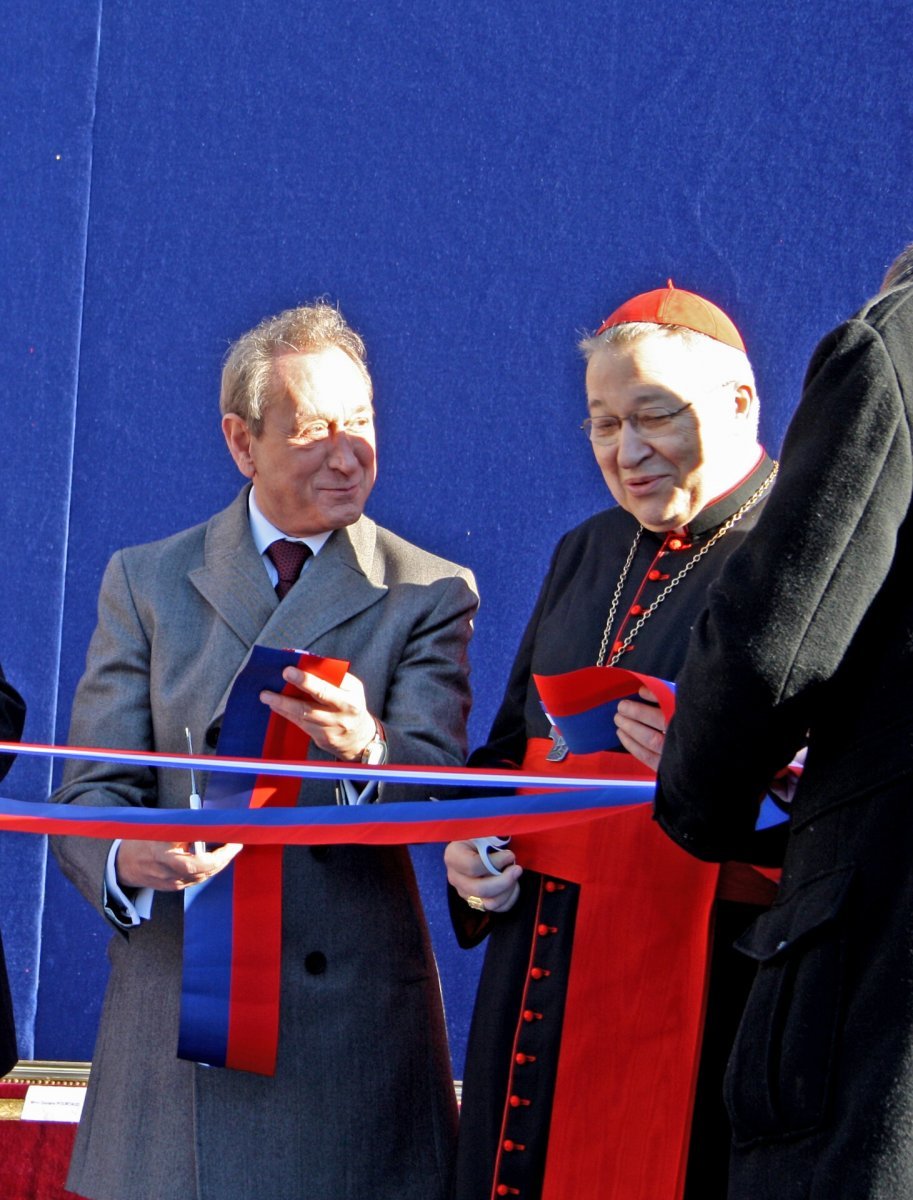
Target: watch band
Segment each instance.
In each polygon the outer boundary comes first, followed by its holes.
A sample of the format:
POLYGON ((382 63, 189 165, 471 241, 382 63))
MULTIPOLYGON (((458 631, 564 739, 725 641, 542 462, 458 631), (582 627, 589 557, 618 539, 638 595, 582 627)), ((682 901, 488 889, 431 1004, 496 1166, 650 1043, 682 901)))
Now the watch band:
POLYGON ((383 765, 387 759, 387 745, 382 724, 375 718, 375 733, 361 753, 360 758, 361 762, 368 765, 383 765))

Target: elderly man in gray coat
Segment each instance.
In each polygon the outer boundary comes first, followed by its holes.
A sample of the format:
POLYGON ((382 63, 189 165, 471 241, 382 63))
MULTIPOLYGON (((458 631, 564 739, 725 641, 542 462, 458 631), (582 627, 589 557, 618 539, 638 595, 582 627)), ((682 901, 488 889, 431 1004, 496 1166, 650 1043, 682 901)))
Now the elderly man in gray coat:
MULTIPOLYGON (((351 663, 339 688, 287 667, 294 695, 263 694, 263 703, 310 734, 312 756, 350 762, 460 764, 469 699, 466 651, 477 601, 471 573, 409 544, 362 515, 376 475, 372 391, 361 340, 333 307, 319 303, 270 318, 235 343, 222 373, 222 428, 231 456, 249 483, 230 506, 200 527, 113 555, 102 584, 98 622, 74 705, 69 739, 76 744, 180 752, 189 726, 196 746, 214 747, 229 689, 254 644, 301 647, 351 663), (300 576, 274 551, 275 540, 303 544, 300 576)), ((284 857, 280 1029, 274 1077, 186 1062, 177 1057, 183 930, 182 892, 223 869, 238 850, 144 841, 104 842, 67 837, 54 842, 62 868, 88 899, 119 929, 110 946, 111 969, 88 1095, 66 1186, 93 1200, 221 1200, 265 1196, 278 1200, 440 1200, 448 1194, 455 1110, 437 974, 407 851, 397 847, 288 847, 284 857)), ((187 806, 189 791, 183 773, 100 763, 70 764, 55 801, 95 805, 187 806)), ((333 784, 304 782, 299 804, 334 803, 333 784)))

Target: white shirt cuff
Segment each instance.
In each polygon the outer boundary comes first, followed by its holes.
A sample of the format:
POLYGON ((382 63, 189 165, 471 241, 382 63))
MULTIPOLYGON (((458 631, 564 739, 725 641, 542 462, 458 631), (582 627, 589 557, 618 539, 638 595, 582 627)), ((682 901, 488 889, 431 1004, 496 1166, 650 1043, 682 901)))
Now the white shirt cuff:
POLYGON ((106 862, 103 904, 105 912, 114 923, 124 930, 140 925, 141 921, 150 919, 154 890, 148 887, 138 888, 132 901, 123 891, 117 879, 116 870, 116 858, 122 839, 115 839, 111 845, 106 862))

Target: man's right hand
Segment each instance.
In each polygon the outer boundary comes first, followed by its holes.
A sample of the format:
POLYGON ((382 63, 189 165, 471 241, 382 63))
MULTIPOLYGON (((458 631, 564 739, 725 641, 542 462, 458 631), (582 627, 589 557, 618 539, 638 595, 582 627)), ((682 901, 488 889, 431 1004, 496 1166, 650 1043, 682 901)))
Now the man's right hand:
POLYGON ((192 844, 137 840, 124 840, 117 851, 115 862, 116 876, 121 887, 138 888, 146 887, 165 892, 179 891, 199 883, 223 870, 242 848, 241 844, 226 844, 200 854, 194 854, 192 844))

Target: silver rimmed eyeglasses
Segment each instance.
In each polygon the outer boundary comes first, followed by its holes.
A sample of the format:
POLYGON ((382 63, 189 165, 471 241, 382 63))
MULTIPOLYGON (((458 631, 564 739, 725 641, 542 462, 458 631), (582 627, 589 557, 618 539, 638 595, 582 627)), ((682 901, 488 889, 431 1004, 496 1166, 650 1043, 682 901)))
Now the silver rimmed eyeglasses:
POLYGON ((582 422, 581 427, 590 442, 597 445, 613 445, 619 440, 622 426, 626 421, 640 437, 647 439, 664 436, 674 431, 677 416, 692 406, 689 402, 677 409, 671 410, 647 408, 639 410, 626 417, 604 416, 588 418, 582 422))
MULTIPOLYGON (((609 416, 600 416, 588 418, 582 422, 581 427, 590 442, 597 445, 615 445, 619 439, 623 424, 627 422, 636 433, 644 439, 659 438, 669 435, 674 431, 677 418, 684 412, 692 407, 692 402, 687 402, 674 410, 647 407, 636 411, 625 417, 609 416)), ((739 387, 739 380, 731 379, 709 386, 706 391, 711 392, 721 388, 732 386, 739 387)))

